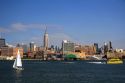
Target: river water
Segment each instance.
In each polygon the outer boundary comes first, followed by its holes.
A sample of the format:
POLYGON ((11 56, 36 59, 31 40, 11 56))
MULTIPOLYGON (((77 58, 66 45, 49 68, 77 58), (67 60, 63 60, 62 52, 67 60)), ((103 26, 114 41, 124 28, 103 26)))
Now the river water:
POLYGON ((92 61, 45 61, 31 60, 23 61, 23 65, 24 69, 23 71, 18 71, 13 69, 12 66, 14 61, 2 61, 1 59, 0 64, 0 83, 125 83, 125 64, 114 65, 102 64, 88 63, 92 61))

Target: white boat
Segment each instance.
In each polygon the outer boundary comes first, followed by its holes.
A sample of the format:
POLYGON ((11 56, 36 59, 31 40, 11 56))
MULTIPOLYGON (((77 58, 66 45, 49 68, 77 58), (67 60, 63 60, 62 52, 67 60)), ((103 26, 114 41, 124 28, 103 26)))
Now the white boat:
POLYGON ((98 64, 107 64, 104 62, 89 62, 87 63, 98 64))
POLYGON ((100 55, 94 55, 90 57, 93 59, 96 60, 102 60, 102 56, 100 55))
POLYGON ((18 52, 15 60, 13 66, 14 69, 19 70, 24 70, 23 66, 22 68, 22 63, 19 50, 18 51, 18 52))

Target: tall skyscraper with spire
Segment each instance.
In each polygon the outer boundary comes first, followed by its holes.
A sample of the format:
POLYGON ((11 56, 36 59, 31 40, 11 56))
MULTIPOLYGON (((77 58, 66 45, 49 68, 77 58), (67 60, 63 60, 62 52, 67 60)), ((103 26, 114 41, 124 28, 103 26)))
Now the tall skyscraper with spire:
POLYGON ((48 42, 49 40, 47 31, 47 27, 46 27, 44 35, 44 43, 43 41, 44 45, 44 49, 47 50, 48 48, 48 42))

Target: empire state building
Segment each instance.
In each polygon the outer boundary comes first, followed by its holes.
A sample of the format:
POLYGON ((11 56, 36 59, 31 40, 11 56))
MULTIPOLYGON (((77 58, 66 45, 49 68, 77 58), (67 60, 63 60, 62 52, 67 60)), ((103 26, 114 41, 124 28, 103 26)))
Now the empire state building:
POLYGON ((47 50, 48 48, 48 37, 47 30, 47 26, 44 34, 44 49, 47 50))

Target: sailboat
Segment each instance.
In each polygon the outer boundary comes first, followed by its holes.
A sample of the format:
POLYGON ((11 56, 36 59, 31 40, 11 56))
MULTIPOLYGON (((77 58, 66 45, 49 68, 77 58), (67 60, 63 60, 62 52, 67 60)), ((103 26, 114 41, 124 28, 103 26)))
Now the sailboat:
POLYGON ((18 51, 18 52, 15 60, 13 66, 14 69, 19 70, 24 70, 23 66, 22 68, 22 63, 19 50, 18 51))

